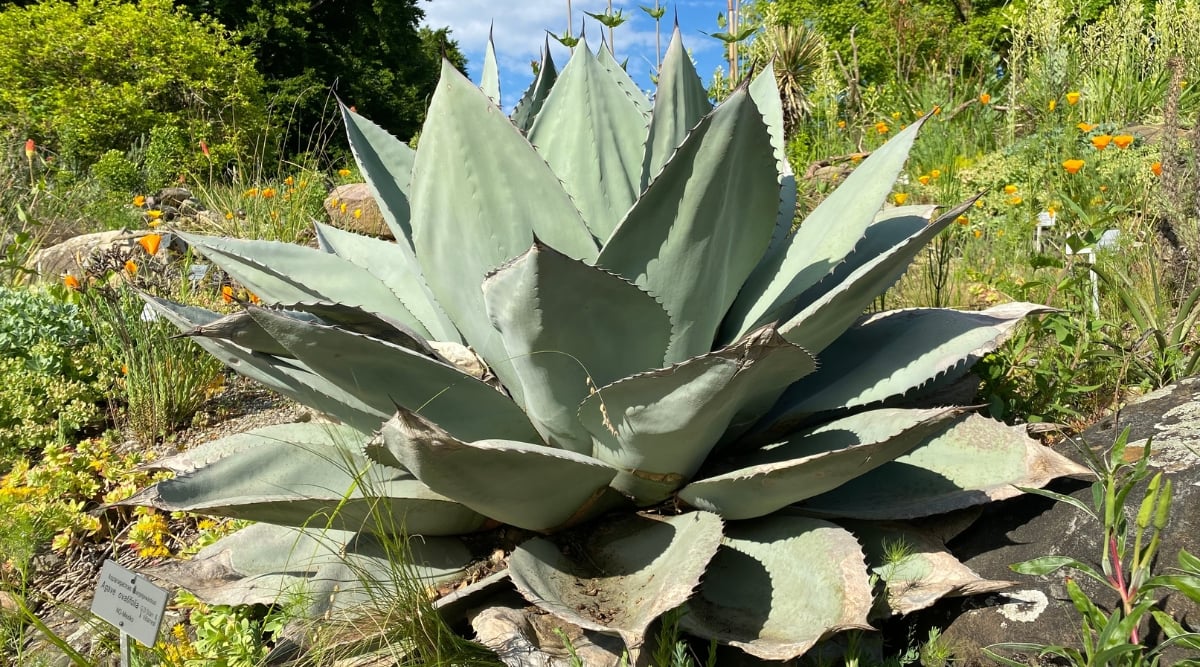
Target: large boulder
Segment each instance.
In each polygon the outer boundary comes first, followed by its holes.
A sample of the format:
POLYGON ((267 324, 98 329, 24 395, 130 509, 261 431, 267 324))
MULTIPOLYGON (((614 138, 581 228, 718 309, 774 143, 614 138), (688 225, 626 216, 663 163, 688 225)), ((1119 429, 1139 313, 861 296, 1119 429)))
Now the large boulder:
POLYGON ((394 238, 384 219, 380 209, 369 188, 364 182, 338 186, 331 191, 323 204, 332 226, 345 230, 367 235, 386 238, 394 238))
POLYGON ((175 236, 168 232, 158 232, 151 230, 115 230, 75 236, 49 247, 37 251, 30 258, 26 266, 39 280, 54 282, 69 274, 81 279, 88 271, 97 272, 104 268, 120 267, 127 258, 140 262, 146 258, 145 249, 138 243, 141 238, 150 234, 159 234, 162 238, 155 258, 159 261, 164 261, 169 248, 175 240, 175 236))
MULTIPOLYGON (((1115 592, 1090 579, 1064 570, 1038 577, 1013 573, 1009 565, 1048 555, 1065 555, 1098 567, 1102 552, 1103 525, 1075 507, 1037 496, 1028 495, 989 505, 973 525, 950 542, 949 547, 965 564, 986 579, 1012 579, 1019 584, 1009 591, 942 604, 924 621, 944 628, 943 637, 954 646, 959 665, 994 665, 980 649, 1001 642, 1081 647, 1080 618, 1066 594, 1065 577, 1069 574, 1095 602, 1107 611, 1120 602, 1115 592)), ((1173 484, 1173 505, 1154 571, 1161 574, 1176 566, 1181 548, 1200 556, 1200 421, 1200 378, 1191 378, 1145 396, 1114 415, 1097 423, 1074 440, 1056 446, 1062 453, 1081 461, 1077 446, 1087 446, 1100 453, 1107 449, 1127 426, 1131 429, 1125 459, 1133 462, 1140 455, 1147 439, 1152 438, 1151 473, 1161 471, 1173 484)), ((1200 607, 1179 593, 1163 593, 1159 606, 1192 631, 1200 631, 1200 607)), ((1073 496, 1091 507, 1090 479, 1057 481, 1050 489, 1073 496)), ((1143 495, 1145 481, 1129 497, 1125 510, 1132 524, 1143 495)), ((1182 649, 1170 649, 1161 664, 1177 664, 1180 660, 1200 657, 1182 649)), ((1042 664, 1031 651, 1023 655, 1008 652, 1004 654, 1032 665, 1042 664)), ((1156 629, 1146 639, 1153 644, 1163 638, 1156 629)))

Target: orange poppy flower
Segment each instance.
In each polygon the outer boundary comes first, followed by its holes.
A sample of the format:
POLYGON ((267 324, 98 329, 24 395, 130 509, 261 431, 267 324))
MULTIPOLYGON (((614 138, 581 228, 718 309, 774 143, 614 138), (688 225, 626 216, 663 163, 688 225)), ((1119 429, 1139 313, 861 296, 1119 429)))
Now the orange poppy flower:
POLYGON ((227 285, 221 287, 221 297, 224 303, 231 303, 234 301, 232 288, 227 285))
POLYGON ((1121 149, 1125 149, 1133 143, 1135 138, 1131 135, 1115 135, 1112 140, 1117 147, 1121 149))
POLYGON ((961 215, 956 218, 956 223, 962 226, 966 226, 970 223, 968 217, 964 215, 961 215))
POLYGON ((903 205, 907 201, 908 195, 907 193, 896 193, 893 195, 893 199, 896 205, 903 205))
POLYGON ((73 275, 67 273, 63 278, 63 282, 65 286, 71 289, 75 290, 79 290, 81 287, 80 281, 73 275))
POLYGON ((923 185, 928 185, 931 179, 931 175, 925 174, 927 175, 922 175, 918 177, 918 181, 923 185))
POLYGON ((148 254, 153 255, 157 253, 161 243, 162 237, 160 234, 149 234, 140 238, 138 242, 148 254))
POLYGON ((1098 150, 1104 150, 1114 138, 1110 135, 1104 134, 1092 137, 1091 141, 1094 147, 1098 150))
POLYGON ((1016 193, 1018 189, 1017 185, 1009 184, 1004 187, 1004 193, 1011 195, 1016 193))
POLYGON ((1075 159, 1068 159, 1063 162, 1062 165, 1065 171, 1070 174, 1075 174, 1079 172, 1085 164, 1085 160, 1075 159))
POLYGON ((126 260, 124 264, 124 270, 131 275, 137 274, 138 269, 138 265, 131 260, 126 260))
POLYGON ((929 172, 931 173, 930 174, 931 178, 935 180, 939 178, 942 172, 938 169, 934 169, 929 172))
POLYGON ((1163 170, 1161 162, 1157 161, 1151 164, 1150 168, 1152 172, 1156 176, 1161 176, 1163 170))
POLYGON ((1075 126, 1082 132, 1085 133, 1091 132, 1097 125, 1081 122, 1075 126))
POLYGON ((146 197, 142 195, 138 195, 134 197, 132 204, 136 207, 140 208, 144 206, 146 202, 146 197))
POLYGON ((1068 104, 1072 106, 1076 105, 1080 100, 1081 95, 1078 91, 1073 91, 1067 93, 1065 97, 1068 104))
POLYGON ((889 132, 889 127, 886 122, 880 121, 875 124, 875 128, 878 134, 885 134, 889 132))
POLYGON ((265 199, 273 198, 276 194, 276 190, 273 188, 264 188, 261 192, 261 197, 265 199))
POLYGON ((991 100, 991 96, 986 92, 979 95, 979 102, 983 105, 989 104, 991 100))

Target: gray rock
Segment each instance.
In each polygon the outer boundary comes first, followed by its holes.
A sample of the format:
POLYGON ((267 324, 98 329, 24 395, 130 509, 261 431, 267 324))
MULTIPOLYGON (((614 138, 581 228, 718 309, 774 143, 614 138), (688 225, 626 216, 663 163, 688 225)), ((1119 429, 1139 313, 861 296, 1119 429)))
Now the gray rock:
POLYGON ((39 250, 32 255, 26 267, 35 273, 38 279, 44 281, 57 281, 67 274, 81 277, 88 267, 92 266, 97 257, 115 252, 124 258, 144 257, 144 251, 138 244, 139 238, 156 232, 163 236, 158 252, 159 257, 164 256, 173 239, 172 234, 147 230, 134 231, 124 230, 115 230, 75 236, 55 245, 39 250))
POLYGON ((324 206, 330 220, 330 224, 338 228, 367 235, 388 238, 393 238, 391 231, 384 220, 380 209, 369 188, 364 182, 339 186, 333 189, 325 201, 324 206))
MULTIPOLYGON (((981 654, 981 648, 997 643, 1013 642, 1080 647, 1080 618, 1065 592, 1066 569, 1040 577, 1012 573, 1009 565, 1047 555, 1066 555, 1098 567, 1102 552, 1102 524, 1073 506, 1029 495, 1001 502, 985 509, 980 519, 950 543, 951 550, 969 567, 987 579, 1012 579, 1019 583, 1013 590, 959 602, 947 601, 921 621, 946 628, 943 636, 955 646, 959 665, 995 665, 981 654)), ((1128 425, 1131 430, 1125 460, 1137 460, 1148 437, 1153 437, 1150 464, 1152 472, 1161 470, 1174 486, 1171 520, 1164 533, 1155 570, 1160 574, 1175 566, 1181 548, 1200 555, 1200 455, 1200 378, 1192 378, 1148 395, 1085 431, 1074 444, 1064 443, 1056 447, 1061 453, 1082 460, 1077 447, 1083 443, 1102 453, 1128 425)), ((1200 607, 1179 593, 1160 595, 1160 607, 1190 630, 1200 630, 1200 607)), ((1072 575, 1092 600, 1107 610, 1120 602, 1115 592, 1083 576, 1072 575)), ((1091 506, 1091 479, 1058 481, 1049 488, 1072 496, 1091 506)), ((1180 660, 1200 658, 1195 652, 1174 648, 1167 651, 1161 664, 1177 664, 1180 660)), ((1126 506, 1131 526, 1142 498, 1145 482, 1132 492, 1126 506)), ((1040 665, 1032 654, 1007 656, 1040 665)), ((1163 637, 1153 629, 1143 642, 1155 643, 1163 637)))

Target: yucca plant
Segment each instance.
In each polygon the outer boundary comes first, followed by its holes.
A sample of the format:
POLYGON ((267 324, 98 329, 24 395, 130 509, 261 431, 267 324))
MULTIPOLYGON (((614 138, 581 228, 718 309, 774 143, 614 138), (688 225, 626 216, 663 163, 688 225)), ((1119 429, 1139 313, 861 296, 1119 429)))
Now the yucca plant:
POLYGON ((177 474, 125 502, 262 521, 203 550, 193 561, 157 570, 215 603, 261 602, 299 588, 313 595, 315 614, 363 601, 362 579, 389 570, 381 533, 411 535, 412 568, 429 577, 453 576, 472 557, 458 536, 508 525, 536 533, 506 556, 508 578, 529 602, 583 628, 621 636, 635 660, 649 626, 664 612, 682 607, 682 628, 766 659, 792 659, 841 629, 871 627, 874 573, 887 584, 881 614, 918 610, 940 597, 996 589, 950 557, 937 540, 904 521, 996 500, 1081 469, 1013 429, 955 407, 928 407, 917 396, 955 382, 1035 305, 1009 304, 978 313, 928 308, 862 315, 873 299, 895 281, 922 246, 958 216, 962 206, 935 218, 935 206, 883 207, 921 123, 917 122, 871 156, 797 229, 792 230, 795 184, 783 158, 781 105, 770 69, 713 109, 675 31, 653 106, 603 48, 596 55, 582 42, 561 74, 548 57, 510 120, 483 92, 446 64, 416 151, 347 108, 342 109, 355 156, 396 238, 393 243, 317 225, 320 247, 184 235, 187 241, 260 297, 264 305, 227 316, 150 299, 168 317, 232 367, 337 419, 339 425, 291 424, 222 439, 162 462, 177 474), (905 558, 885 564, 885 554, 902 542, 905 558))

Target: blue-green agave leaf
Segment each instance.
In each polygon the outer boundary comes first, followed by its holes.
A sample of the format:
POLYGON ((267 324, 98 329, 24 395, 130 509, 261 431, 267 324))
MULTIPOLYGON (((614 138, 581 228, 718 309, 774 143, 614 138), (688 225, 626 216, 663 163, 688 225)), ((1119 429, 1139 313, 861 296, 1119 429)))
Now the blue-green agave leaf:
POLYGON ((860 519, 907 519, 937 514, 1020 495, 1018 487, 1039 488, 1055 478, 1066 475, 1087 474, 1088 470, 1027 436, 1022 425, 1014 427, 977 415, 968 415, 957 420, 951 427, 928 439, 910 452, 829 492, 809 499, 798 506, 806 512, 827 516, 860 519))
POLYGON ((339 104, 352 153, 366 182, 380 209, 381 214, 397 243, 403 247, 407 257, 415 263, 412 253, 412 233, 409 194, 415 151, 406 144, 379 126, 359 115, 343 104, 339 104))
POLYGON ((290 442, 265 434, 252 446, 221 457, 186 474, 160 482, 116 504, 120 506, 152 506, 167 512, 188 511, 293 526, 324 526, 355 531, 400 534, 457 535, 481 528, 486 519, 452 500, 431 491, 404 470, 377 465, 357 453, 365 436, 343 441, 340 432, 331 430, 326 442, 315 442, 311 436, 304 442, 290 442))
POLYGON ((957 559, 946 549, 941 540, 907 523, 887 522, 840 521, 839 523, 857 536, 866 553, 868 567, 887 587, 883 600, 885 607, 880 615, 900 614, 905 615, 931 606, 942 598, 983 594, 999 591, 1013 586, 1016 582, 984 579, 957 559))
MULTIPOLYGON (((781 334, 790 341, 818 355, 847 329, 873 301, 893 285, 904 273, 917 254, 963 212, 974 203, 972 199, 933 221, 921 226, 901 241, 878 252, 856 251, 851 255, 856 266, 845 278, 812 302, 806 305, 780 327, 781 334)), ((875 244, 893 230, 915 227, 918 223, 907 216, 880 221, 870 227, 864 237, 875 244)))
POLYGON ((993 350, 1026 315, 1050 311, 1045 306, 1017 302, 973 312, 944 309, 906 309, 872 315, 849 329, 822 353, 820 369, 789 388, 758 430, 784 428, 818 412, 863 406, 904 395, 933 381, 963 376, 981 356, 993 350))
MULTIPOLYGON (((299 360, 283 359, 254 351, 231 342, 217 338, 195 337, 192 340, 237 373, 262 383, 267 387, 317 411, 334 417, 364 432, 371 432, 387 419, 389 413, 376 410, 313 372, 299 360)), ((143 299, 185 333, 220 319, 220 314, 198 307, 186 306, 143 294, 143 299)))
POLYGON ((487 436, 537 438, 537 434, 522 411, 509 398, 492 387, 446 363, 393 344, 338 328, 301 322, 267 310, 252 307, 248 310, 271 335, 314 371, 376 410, 390 412, 397 406, 422 413, 458 437, 480 439, 487 436))
MULTIPOLYGON (((251 351, 283 357, 292 357, 291 353, 276 341, 245 311, 240 311, 227 315, 221 316, 204 324, 186 330, 179 336, 192 338, 201 337, 227 340, 251 351)), ((303 312, 301 316, 311 316, 303 312)))
POLYGON ((613 486, 643 506, 662 501, 694 475, 714 447, 729 430, 754 423, 787 385, 816 367, 809 353, 784 341, 774 330, 766 327, 727 348, 667 368, 636 375, 601 388, 582 402, 579 413, 581 421, 595 439, 594 455, 623 471, 613 486))
POLYGON ((792 173, 786 154, 786 141, 784 131, 784 113, 772 60, 753 78, 748 87, 748 92, 755 103, 770 133, 773 151, 776 161, 778 174, 792 173))
POLYGON ((401 576, 430 585, 459 576, 472 559, 469 551, 460 539, 448 537, 420 537, 405 542, 342 530, 305 529, 260 523, 242 529, 207 546, 187 560, 172 560, 141 571, 188 590, 210 605, 276 605, 281 599, 306 601, 308 618, 326 618, 334 612, 350 611, 376 599, 373 582, 393 582, 402 566, 401 576))
MULTIPOLYGON (((572 258, 593 261, 597 253, 596 243, 570 199, 547 164, 519 132, 481 92, 452 67, 444 62, 441 79, 431 102, 413 172, 412 193, 414 247, 430 289, 464 338, 504 381, 512 378, 501 340, 487 316, 480 287, 486 275, 530 248, 535 236, 572 258)), ((519 387, 510 389, 520 403, 519 387)))
POLYGON ((644 191, 681 144, 687 135, 712 109, 708 93, 696 71, 690 57, 684 49, 679 29, 676 25, 660 69, 656 98, 651 117, 640 179, 640 191, 644 191))
POLYGON ((667 363, 682 361, 711 351, 717 327, 740 287, 766 249, 775 226, 779 190, 769 134, 753 101, 744 89, 734 93, 694 129, 607 241, 597 263, 636 283, 663 303, 675 326, 667 363))
POLYGON ((613 77, 603 67, 581 38, 570 60, 557 80, 529 133, 529 139, 549 164, 576 205, 594 236, 605 239, 632 205, 640 192, 638 180, 646 135, 646 119, 613 77))
POLYGON ((515 107, 510 121, 521 131, 526 133, 531 128, 557 79, 558 73, 551 55, 547 37, 542 53, 542 59, 536 77, 515 107))
POLYGON ((425 327, 405 306, 395 293, 368 271, 341 257, 312 248, 288 243, 203 236, 180 233, 181 238, 252 291, 266 304, 287 307, 318 301, 333 302, 346 307, 354 307, 398 321, 427 338, 431 337, 425 327))
POLYGON ((697 594, 688 601, 680 621, 683 628, 697 636, 729 644, 763 660, 789 660, 803 654, 820 641, 837 632, 850 629, 870 629, 867 618, 873 599, 860 545, 851 532, 825 521, 795 516, 779 515, 726 525, 724 544, 713 558, 697 594))
POLYGON ((596 56, 597 60, 610 74, 644 117, 648 123, 652 108, 650 100, 629 75, 625 68, 616 60, 607 44, 602 40, 601 46, 598 50, 596 56))
POLYGON ((764 323, 777 318, 780 309, 821 280, 848 256, 863 237, 867 228, 874 222, 907 158, 910 149, 925 118, 912 124, 870 155, 841 185, 814 210, 789 239, 764 258, 746 282, 731 309, 721 337, 730 340, 764 323))
POLYGON ((593 440, 578 418, 578 405, 595 389, 636 373, 661 367, 670 338, 671 324, 663 308, 651 297, 621 277, 571 259, 537 242, 528 252, 490 275, 483 284, 485 302, 493 323, 501 335, 514 370, 523 387, 526 413, 547 444, 590 455, 593 440))
POLYGON ((501 94, 499 70, 491 28, 486 46, 480 88, 493 104, 499 106, 501 102, 501 94))
POLYGON ((492 519, 528 530, 552 531, 588 517, 600 508, 616 470, 590 457, 565 450, 510 440, 483 440, 467 443, 455 438, 432 422, 405 410, 400 411, 382 427, 382 436, 388 449, 419 479, 429 487, 492 519))
POLYGON ((177 477, 207 466, 229 455, 267 443, 283 442, 309 449, 327 446, 330 442, 347 443, 362 442, 368 435, 347 425, 306 422, 297 422, 267 426, 223 437, 193 446, 182 452, 148 462, 139 468, 146 470, 167 470, 173 472, 177 477))
POLYGON ((581 548, 567 552, 549 539, 533 538, 516 547, 508 563, 513 584, 528 601, 559 618, 587 629, 620 635, 630 651, 631 661, 635 664, 648 626, 664 613, 681 605, 691 596, 722 540, 722 521, 714 515, 706 512, 690 512, 670 517, 631 515, 605 522, 583 536, 581 548))
POLYGON ((957 414, 959 410, 942 408, 922 410, 882 409, 856 414, 795 435, 784 442, 771 445, 736 460, 728 466, 735 469, 693 482, 679 491, 678 498, 696 508, 713 512, 728 520, 757 518, 830 490, 908 452, 944 426, 946 420, 957 414))
POLYGON ((438 341, 461 342, 461 337, 451 321, 434 298, 411 251, 396 243, 357 234, 317 222, 316 227, 318 238, 324 247, 346 260, 366 270, 388 287, 429 333, 431 338, 438 341))

